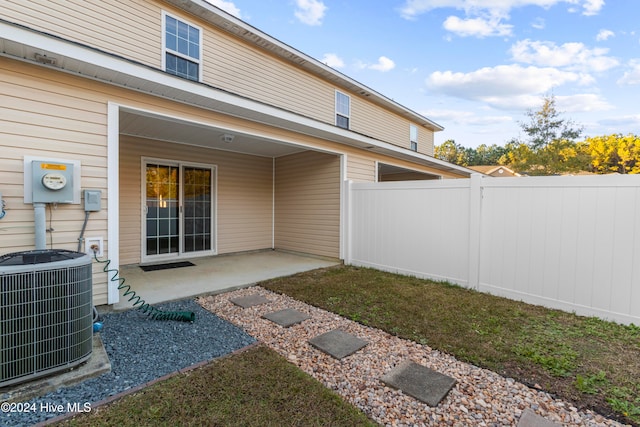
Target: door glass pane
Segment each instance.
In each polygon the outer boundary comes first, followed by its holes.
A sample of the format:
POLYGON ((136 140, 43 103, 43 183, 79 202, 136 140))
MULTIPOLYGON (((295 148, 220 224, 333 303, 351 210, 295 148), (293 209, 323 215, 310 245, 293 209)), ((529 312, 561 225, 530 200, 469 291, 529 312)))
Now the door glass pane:
POLYGON ((184 167, 184 216, 185 230, 183 240, 184 252, 189 252, 211 250, 211 243, 212 239, 211 232, 211 197, 212 193, 211 170, 207 169, 192 167, 184 167))
POLYGON ((179 168, 175 166, 170 166, 155 164, 146 164, 146 205, 147 209, 146 222, 147 237, 145 250, 147 255, 179 253, 179 213, 178 209, 179 203, 178 197, 179 193, 179 168))

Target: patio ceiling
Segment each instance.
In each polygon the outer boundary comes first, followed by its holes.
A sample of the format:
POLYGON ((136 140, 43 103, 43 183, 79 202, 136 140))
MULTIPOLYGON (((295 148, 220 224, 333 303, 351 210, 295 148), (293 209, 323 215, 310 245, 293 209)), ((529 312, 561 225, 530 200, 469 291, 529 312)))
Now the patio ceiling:
POLYGON ((307 150, 303 147, 259 137, 218 127, 195 123, 173 118, 162 117, 150 114, 140 113, 121 109, 119 121, 120 127, 120 134, 143 138, 203 147, 252 155, 273 158, 292 154, 307 150), (230 143, 224 139, 224 135, 231 135, 233 139, 230 143))

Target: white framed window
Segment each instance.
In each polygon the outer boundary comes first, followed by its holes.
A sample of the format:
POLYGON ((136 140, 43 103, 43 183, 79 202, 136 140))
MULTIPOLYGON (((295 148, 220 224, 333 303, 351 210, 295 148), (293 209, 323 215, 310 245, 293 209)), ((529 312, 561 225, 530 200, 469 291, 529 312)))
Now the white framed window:
POLYGON ((418 127, 412 124, 410 126, 410 149, 413 151, 417 151, 418 145, 418 127))
POLYGON ((350 97, 342 92, 336 91, 335 105, 336 113, 336 126, 346 129, 350 129, 350 97))
POLYGON ((163 25, 163 67, 166 72, 194 81, 200 81, 202 74, 202 66, 201 62, 202 54, 202 31, 201 29, 165 12, 162 13, 163 25))

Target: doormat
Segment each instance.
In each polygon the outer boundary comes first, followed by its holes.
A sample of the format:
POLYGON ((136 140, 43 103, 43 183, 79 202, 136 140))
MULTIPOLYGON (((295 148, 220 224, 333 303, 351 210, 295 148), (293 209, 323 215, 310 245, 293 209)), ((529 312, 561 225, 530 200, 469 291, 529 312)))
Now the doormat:
POLYGON ((161 264, 141 266, 139 267, 145 272, 161 270, 177 268, 193 266, 196 265, 188 261, 183 261, 181 262, 177 262, 161 264))

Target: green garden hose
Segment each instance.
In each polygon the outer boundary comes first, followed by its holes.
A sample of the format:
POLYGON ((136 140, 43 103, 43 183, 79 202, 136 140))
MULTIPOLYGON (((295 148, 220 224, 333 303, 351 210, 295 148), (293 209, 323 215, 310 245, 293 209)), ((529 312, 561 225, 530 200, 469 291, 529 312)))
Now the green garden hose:
POLYGON ((110 279, 113 282, 118 282, 118 290, 124 290, 123 297, 129 296, 128 302, 132 302, 133 307, 140 310, 155 320, 173 320, 189 322, 195 322, 195 313, 187 311, 164 311, 152 306, 136 295, 129 285, 125 284, 125 279, 121 277, 117 277, 119 273, 117 269, 110 269, 109 266, 111 262, 109 259, 103 260, 98 259, 97 255, 97 251, 94 250, 94 259, 98 262, 104 264, 103 271, 108 274, 113 273, 110 279))

